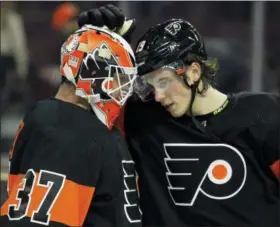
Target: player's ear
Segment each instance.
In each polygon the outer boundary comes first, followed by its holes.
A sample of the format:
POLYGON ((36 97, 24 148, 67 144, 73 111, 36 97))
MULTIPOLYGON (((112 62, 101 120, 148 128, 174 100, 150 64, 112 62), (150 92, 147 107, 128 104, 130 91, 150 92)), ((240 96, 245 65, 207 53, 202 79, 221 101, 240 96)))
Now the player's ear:
POLYGON ((195 62, 191 63, 191 64, 186 66, 186 68, 185 75, 189 85, 191 85, 198 81, 199 81, 199 80, 201 76, 201 68, 199 63, 195 62))

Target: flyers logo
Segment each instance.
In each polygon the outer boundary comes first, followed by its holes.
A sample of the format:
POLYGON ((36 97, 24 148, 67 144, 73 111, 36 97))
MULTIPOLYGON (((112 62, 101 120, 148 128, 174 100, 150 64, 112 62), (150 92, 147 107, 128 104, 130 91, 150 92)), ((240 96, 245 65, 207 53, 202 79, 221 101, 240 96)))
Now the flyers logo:
POLYGON ((176 22, 174 22, 170 24, 166 27, 165 26, 165 30, 171 34, 172 35, 176 35, 178 31, 182 30, 181 29, 181 27, 180 23, 176 22))
POLYGON ((165 161, 165 165, 167 170, 166 175, 169 186, 168 189, 171 197, 175 205, 180 206, 193 206, 198 196, 202 194, 210 199, 221 200, 229 199, 238 194, 245 184, 247 174, 246 163, 241 153, 235 148, 226 144, 164 144, 164 148, 166 156, 165 161))
POLYGON ((136 187, 136 174, 134 168, 134 162, 130 160, 129 161, 123 160, 122 163, 124 175, 124 184, 125 188, 124 192, 125 200, 126 204, 124 206, 124 210, 127 218, 130 223, 142 222, 141 221, 141 212, 139 206, 138 207, 139 202, 138 193, 136 187))

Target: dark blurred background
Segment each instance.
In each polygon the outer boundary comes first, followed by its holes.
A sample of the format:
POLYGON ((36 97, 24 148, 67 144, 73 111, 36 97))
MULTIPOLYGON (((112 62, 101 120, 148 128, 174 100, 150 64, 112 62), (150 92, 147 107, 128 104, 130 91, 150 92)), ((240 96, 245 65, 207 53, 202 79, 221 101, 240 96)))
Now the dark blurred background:
MULTIPOLYGON (((217 76, 218 88, 224 92, 236 92, 245 90, 249 91, 279 93, 280 61, 280 2, 245 2, 241 1, 231 2, 225 1, 209 2, 195 1, 185 2, 165 1, 123 2, 115 1, 110 3, 121 6, 129 18, 134 16, 137 20, 137 26, 134 37, 133 47, 140 36, 151 26, 171 18, 182 18, 188 20, 196 26, 203 37, 204 36, 209 55, 218 58, 220 62, 220 70, 217 76)), ((80 11, 103 5, 110 2, 93 1, 81 2, 23 2, 1 1, 1 58, 0 69, 1 139, 0 143, 1 163, 1 202, 4 198, 8 168, 7 154, 20 121, 25 111, 35 102, 53 96, 60 82, 59 70, 60 56, 60 46, 70 32, 76 29, 75 18, 80 11)))

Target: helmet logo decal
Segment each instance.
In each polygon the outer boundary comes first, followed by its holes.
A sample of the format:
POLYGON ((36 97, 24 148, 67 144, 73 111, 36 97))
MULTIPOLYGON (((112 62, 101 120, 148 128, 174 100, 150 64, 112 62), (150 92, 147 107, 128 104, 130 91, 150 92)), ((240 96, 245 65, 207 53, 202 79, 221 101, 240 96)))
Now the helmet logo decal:
POLYGON ((171 43, 169 47, 171 51, 171 52, 174 51, 175 47, 176 49, 176 43, 172 43, 172 45, 171 43))
POLYGON ((178 31, 182 30, 181 29, 181 26, 179 22, 174 22, 165 27, 165 30, 168 32, 172 35, 176 35, 178 31))
POLYGON ((141 52, 143 49, 146 43, 146 41, 144 40, 142 41, 141 41, 137 47, 136 52, 137 53, 141 52))
POLYGON ((105 91, 106 93, 112 90, 113 86, 114 80, 113 78, 107 78, 103 80, 101 87, 104 93, 105 91))
POLYGON ((75 35, 70 36, 68 39, 63 45, 61 49, 61 55, 70 54, 74 52, 74 51, 78 49, 77 48, 79 44, 79 35, 77 34, 73 34, 75 35))
POLYGON ((117 61, 115 56, 108 45, 106 43, 102 43, 97 47, 84 58, 79 75, 79 80, 77 90, 79 90, 79 94, 84 94, 81 96, 94 95, 100 95, 100 99, 107 100, 112 99, 106 94, 113 89, 113 78, 107 78, 109 73, 110 69, 109 65, 119 65, 117 61))
POLYGON ((68 63, 71 67, 72 66, 76 68, 78 65, 79 59, 77 57, 71 55, 70 54, 68 63))

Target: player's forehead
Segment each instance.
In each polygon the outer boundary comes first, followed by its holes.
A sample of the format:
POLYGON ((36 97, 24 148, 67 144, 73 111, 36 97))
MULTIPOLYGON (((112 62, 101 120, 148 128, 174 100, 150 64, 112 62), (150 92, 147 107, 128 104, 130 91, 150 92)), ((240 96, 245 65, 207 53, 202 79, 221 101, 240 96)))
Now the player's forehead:
POLYGON ((146 78, 148 82, 156 82, 162 79, 168 78, 172 78, 176 76, 176 74, 173 70, 166 68, 161 68, 159 69, 158 69, 146 75, 146 78))

